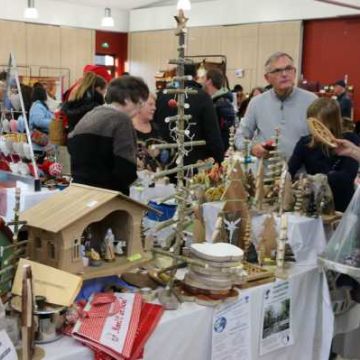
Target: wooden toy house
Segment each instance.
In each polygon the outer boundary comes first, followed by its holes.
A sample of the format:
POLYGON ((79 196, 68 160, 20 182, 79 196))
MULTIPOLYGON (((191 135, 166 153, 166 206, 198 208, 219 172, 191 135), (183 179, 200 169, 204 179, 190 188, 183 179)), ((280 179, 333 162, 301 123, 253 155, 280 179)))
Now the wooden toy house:
POLYGON ((144 253, 144 245, 142 241, 142 218, 145 211, 150 210, 147 206, 131 199, 119 192, 77 184, 72 184, 71 186, 24 212, 19 217, 27 222, 29 241, 29 259, 70 272, 83 275, 84 279, 118 274, 145 261, 149 260, 144 253), (90 266, 84 267, 81 254, 81 243, 85 233, 90 226, 92 234, 91 246, 98 252, 107 230, 111 227, 115 238, 126 242, 123 256, 116 256, 115 262, 103 262, 100 266, 94 267, 90 266))

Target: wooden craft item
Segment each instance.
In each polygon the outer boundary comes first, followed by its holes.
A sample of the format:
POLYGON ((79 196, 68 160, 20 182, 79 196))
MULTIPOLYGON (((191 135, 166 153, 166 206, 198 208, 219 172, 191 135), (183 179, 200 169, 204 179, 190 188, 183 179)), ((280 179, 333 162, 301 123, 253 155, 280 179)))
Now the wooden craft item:
POLYGON ((167 274, 163 273, 160 274, 158 270, 153 269, 148 272, 150 278, 160 285, 162 286, 166 286, 166 284, 170 281, 171 277, 167 274))
POLYGON ((22 283, 22 269, 24 265, 31 266, 33 282, 34 282, 34 294, 37 296, 44 296, 49 303, 64 306, 71 306, 81 287, 82 283, 81 277, 44 265, 25 259, 20 259, 13 284, 12 291, 13 294, 20 296, 23 290, 22 283))
POLYGON ((145 246, 142 241, 142 219, 145 211, 158 211, 131 199, 119 192, 72 183, 68 188, 58 193, 21 213, 20 219, 28 222, 27 228, 29 235, 29 256, 32 260, 69 272, 80 274, 85 279, 107 276, 121 273, 149 261, 148 257, 144 250, 145 246), (116 238, 126 241, 126 255, 116 257, 114 262, 108 262, 96 267, 89 266, 85 267, 80 255, 81 241, 85 232, 83 231, 91 225, 92 234, 91 247, 99 253, 101 244, 107 229, 111 228, 116 238))
POLYGON ((246 225, 245 227, 245 231, 243 239, 243 246, 245 254, 245 259, 249 258, 248 257, 251 243, 252 234, 251 233, 252 226, 251 217, 249 214, 243 221, 244 221, 246 225))
MULTIPOLYGON (((247 227, 247 220, 250 216, 248 206, 246 201, 242 200, 227 200, 224 205, 223 210, 223 219, 229 218, 232 222, 236 219, 240 218, 241 220, 238 226, 237 232, 238 236, 236 240, 231 243, 245 250, 246 235, 247 227), (227 214, 232 215, 231 217, 227 217, 227 214)), ((251 231, 251 225, 250 227, 250 233, 251 231)))
POLYGON ((246 173, 246 183, 245 187, 247 192, 252 199, 255 195, 256 189, 255 178, 251 169, 249 169, 246 173))
POLYGON ((263 265, 265 258, 270 258, 276 249, 277 247, 277 241, 276 243, 277 236, 275 220, 272 215, 266 217, 263 223, 263 229, 260 235, 260 241, 258 247, 258 253, 259 265, 263 265), (260 251, 260 256, 259 254, 260 251))
POLYGON ((198 244, 192 244, 190 248, 190 253, 201 259, 220 262, 225 262, 230 261, 234 262, 242 260, 244 253, 240 248, 231 244, 225 243, 214 243, 216 244, 208 243, 200 243, 198 244))
POLYGON ((223 214, 224 216, 223 209, 226 203, 224 203, 218 214, 215 224, 215 229, 211 237, 211 242, 223 242, 226 237, 226 236, 223 224, 223 214))
POLYGON ((335 137, 329 129, 320 121, 317 118, 311 117, 307 119, 309 129, 312 136, 318 141, 332 148, 336 148, 337 146, 336 139, 335 137))
POLYGON ((221 198, 222 201, 229 200, 247 200, 248 196, 242 181, 239 179, 234 179, 236 180, 231 180, 230 184, 227 186, 221 198))
POLYGON ((149 275, 149 274, 126 272, 121 275, 122 279, 129 284, 139 288, 147 288, 156 289, 158 285, 149 275))
POLYGON ((286 277, 285 264, 285 257, 287 237, 288 223, 287 215, 286 214, 282 214, 280 221, 280 228, 279 239, 277 244, 276 263, 276 276, 282 278, 286 277))
POLYGON ((239 159, 236 159, 230 168, 229 174, 228 176, 230 181, 233 180, 239 180, 244 181, 245 179, 245 175, 240 162, 239 159))
POLYGON ((193 242, 197 243, 205 241, 205 226, 202 215, 202 210, 201 205, 198 204, 194 206, 194 223, 193 238, 193 242))
POLYGON ((210 291, 215 294, 220 292, 220 293, 229 291, 232 286, 232 279, 228 276, 224 276, 220 277, 203 275, 204 274, 198 274, 193 271, 186 273, 183 283, 187 285, 199 290, 210 291))
POLYGON ((181 300, 184 301, 194 302, 197 304, 205 306, 216 306, 220 304, 224 301, 235 300, 238 296, 238 291, 234 288, 229 291, 225 293, 213 294, 209 292, 205 293, 195 288, 193 288, 184 284, 179 284, 175 289, 176 292, 181 300))
POLYGON ((244 288, 246 288, 259 285, 260 284, 274 281, 275 279, 274 272, 266 269, 257 265, 248 262, 244 262, 243 264, 244 266, 244 270, 247 272, 246 281, 244 284, 237 285, 237 287, 244 288))
POLYGON ((255 203, 258 210, 262 209, 263 202, 265 194, 264 193, 264 177, 265 171, 264 160, 262 157, 259 161, 255 184, 256 191, 255 192, 255 203))
POLYGON ((22 267, 22 290, 21 294, 22 302, 21 325, 22 343, 22 360, 31 360, 34 346, 33 339, 34 341, 33 334, 34 327, 33 318, 33 302, 32 279, 31 266, 27 264, 22 267))
POLYGON ((295 202, 295 197, 293 191, 291 177, 289 173, 286 174, 286 175, 284 187, 284 191, 282 199, 282 205, 283 211, 289 211, 293 209, 295 202))
POLYGON ((176 293, 173 290, 173 286, 166 285, 168 286, 164 289, 161 289, 158 294, 159 301, 166 311, 167 310, 175 310, 179 307, 180 303, 180 300, 176 293))

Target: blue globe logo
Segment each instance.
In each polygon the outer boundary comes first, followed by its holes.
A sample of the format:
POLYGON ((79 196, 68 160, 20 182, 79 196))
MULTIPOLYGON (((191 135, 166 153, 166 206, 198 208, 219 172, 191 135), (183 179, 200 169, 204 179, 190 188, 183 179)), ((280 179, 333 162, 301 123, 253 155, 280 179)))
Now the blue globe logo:
POLYGON ((227 321, 225 317, 220 317, 215 321, 214 326, 214 328, 215 332, 219 333, 223 332, 226 326, 227 321))

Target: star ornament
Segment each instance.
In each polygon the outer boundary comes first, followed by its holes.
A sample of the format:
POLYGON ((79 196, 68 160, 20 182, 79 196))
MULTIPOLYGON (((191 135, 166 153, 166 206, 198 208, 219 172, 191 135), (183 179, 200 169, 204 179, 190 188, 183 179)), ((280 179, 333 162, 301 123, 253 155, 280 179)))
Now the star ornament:
POLYGON ((180 9, 178 15, 174 17, 177 23, 179 31, 185 28, 186 26, 186 24, 189 19, 185 17, 184 12, 182 9, 180 9))

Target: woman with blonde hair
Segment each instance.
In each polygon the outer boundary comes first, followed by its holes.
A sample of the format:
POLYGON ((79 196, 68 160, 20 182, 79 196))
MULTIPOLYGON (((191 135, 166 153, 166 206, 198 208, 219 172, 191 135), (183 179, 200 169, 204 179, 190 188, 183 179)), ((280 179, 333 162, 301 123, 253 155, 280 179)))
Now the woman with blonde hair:
MULTIPOLYGON (((319 173, 327 175, 328 181, 334 196, 335 209, 339 211, 345 211, 354 193, 354 181, 356 177, 358 169, 358 162, 348 157, 340 156, 331 148, 320 142, 311 135, 300 138, 288 163, 290 175, 294 178, 299 169, 304 167, 307 173, 311 175, 319 173)), ((325 98, 318 98, 309 107, 307 113, 307 117, 314 117, 321 121, 333 134, 338 139, 345 139, 359 146, 360 140, 356 134, 348 132, 342 133, 340 108, 336 100, 325 98)))
POLYGON ((104 96, 106 92, 107 84, 103 77, 99 76, 92 72, 87 72, 81 80, 70 93, 67 101, 63 104, 61 109, 65 114, 68 120, 68 127, 67 129, 68 133, 72 131, 83 116, 97 106, 104 105, 104 96))

